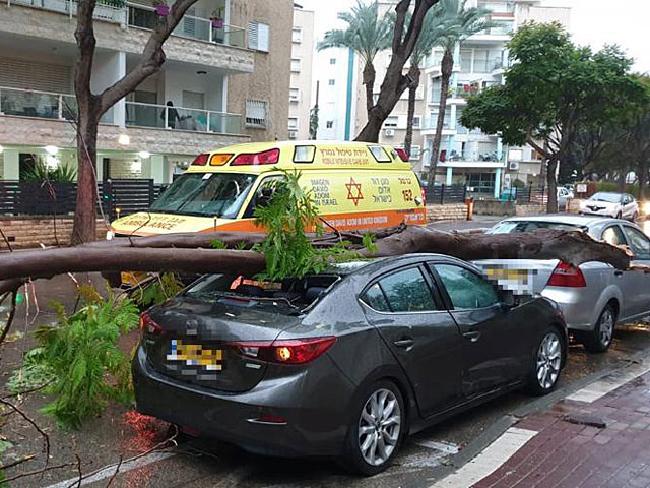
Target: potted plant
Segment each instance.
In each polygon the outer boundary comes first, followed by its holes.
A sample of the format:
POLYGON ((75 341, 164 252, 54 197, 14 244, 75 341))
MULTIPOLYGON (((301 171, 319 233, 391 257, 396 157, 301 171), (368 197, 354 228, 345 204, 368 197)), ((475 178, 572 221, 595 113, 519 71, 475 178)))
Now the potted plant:
POLYGON ((154 0, 153 2, 155 14, 161 17, 165 17, 168 16, 170 12, 170 8, 165 1, 166 0, 154 0))
POLYGON ((210 18, 212 26, 216 28, 223 28, 224 24, 223 14, 221 8, 218 9, 214 11, 213 11, 212 15, 210 18))

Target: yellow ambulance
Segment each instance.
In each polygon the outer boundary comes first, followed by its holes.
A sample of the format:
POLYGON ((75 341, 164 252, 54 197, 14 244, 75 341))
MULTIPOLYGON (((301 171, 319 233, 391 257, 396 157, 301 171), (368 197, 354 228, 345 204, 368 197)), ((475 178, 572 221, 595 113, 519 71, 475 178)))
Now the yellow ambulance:
POLYGON ((282 170, 299 170, 303 188, 311 191, 314 202, 327 225, 340 231, 380 229, 401 224, 426 224, 426 207, 418 180, 410 167, 391 146, 364 142, 275 141, 260 143, 248 143, 224 147, 198 156, 189 167, 151 206, 148 212, 141 212, 113 221, 108 237, 133 235, 146 236, 167 233, 229 231, 258 232, 264 231, 255 225, 254 208, 267 202, 278 179, 283 177, 282 170))

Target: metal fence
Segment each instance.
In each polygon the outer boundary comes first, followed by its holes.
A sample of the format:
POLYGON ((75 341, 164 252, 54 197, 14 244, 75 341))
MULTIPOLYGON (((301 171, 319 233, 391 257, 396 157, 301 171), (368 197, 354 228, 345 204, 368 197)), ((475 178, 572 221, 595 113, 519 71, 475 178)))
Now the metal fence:
MULTIPOLYGON (((50 182, 14 181, 0 180, 0 215, 23 216, 37 216, 68 215, 74 213, 76 200, 76 183, 50 182)), ((112 179, 99 183, 99 194, 103 211, 110 220, 147 209, 159 194, 165 189, 167 185, 155 185, 151 179, 112 179)))
POLYGON ((548 200, 548 193, 545 187, 532 186, 532 184, 527 186, 519 188, 513 188, 509 191, 503 193, 502 199, 509 200, 515 200, 520 204, 546 204, 548 200))
POLYGON ((444 185, 435 186, 431 189, 427 189, 425 193, 426 195, 426 200, 428 204, 461 203, 465 201, 467 194, 466 187, 463 185, 444 185))

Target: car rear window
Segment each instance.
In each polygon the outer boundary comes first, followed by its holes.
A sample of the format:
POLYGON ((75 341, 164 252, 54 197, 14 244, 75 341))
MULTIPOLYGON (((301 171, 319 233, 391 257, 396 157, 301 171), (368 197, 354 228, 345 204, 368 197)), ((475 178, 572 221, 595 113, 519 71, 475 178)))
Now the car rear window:
POLYGON ((582 231, 586 230, 586 227, 576 225, 557 222, 522 221, 506 221, 498 224, 487 232, 490 234, 505 234, 510 233, 533 232, 542 229, 548 229, 568 231, 574 231, 578 230, 582 231))

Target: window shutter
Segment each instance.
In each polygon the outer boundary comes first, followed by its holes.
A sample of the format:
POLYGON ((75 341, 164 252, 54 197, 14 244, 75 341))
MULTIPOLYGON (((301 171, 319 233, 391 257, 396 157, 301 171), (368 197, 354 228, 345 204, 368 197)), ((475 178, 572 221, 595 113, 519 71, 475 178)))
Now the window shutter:
POLYGON ((255 22, 249 22, 248 27, 248 49, 258 50, 258 24, 255 22))

